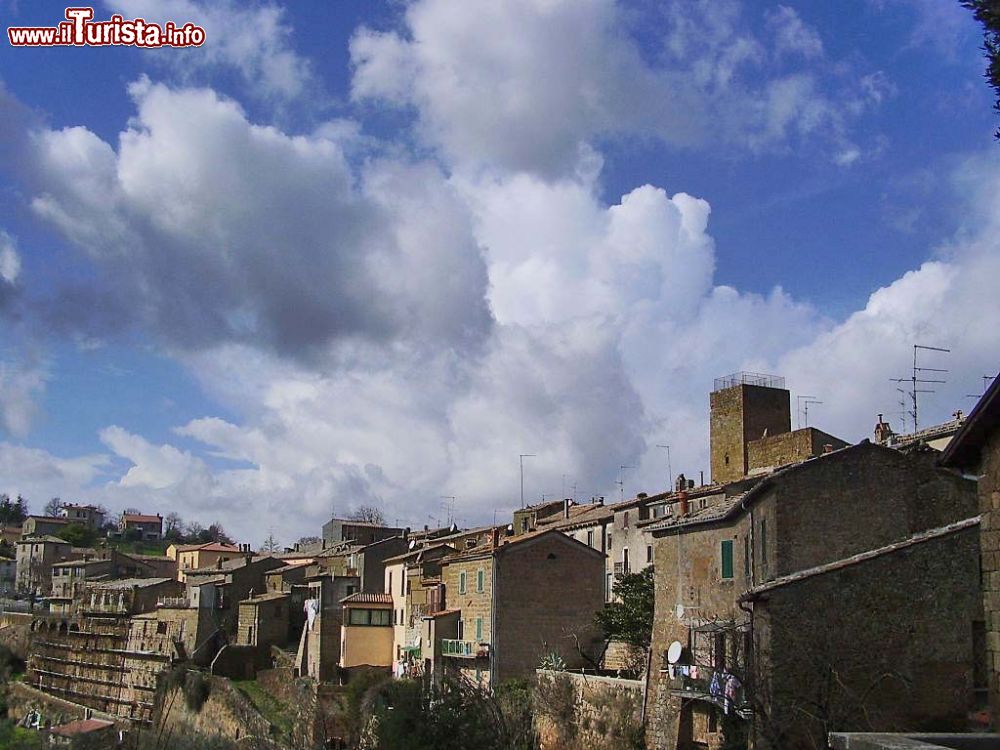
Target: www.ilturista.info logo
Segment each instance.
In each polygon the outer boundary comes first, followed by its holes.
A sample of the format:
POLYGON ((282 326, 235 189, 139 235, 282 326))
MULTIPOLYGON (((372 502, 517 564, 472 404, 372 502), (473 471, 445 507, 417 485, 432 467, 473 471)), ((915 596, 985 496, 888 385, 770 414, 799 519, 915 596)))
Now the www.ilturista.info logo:
POLYGON ((121 15, 113 14, 108 21, 93 22, 94 12, 92 7, 68 7, 65 11, 66 20, 52 27, 8 27, 7 32, 11 46, 109 46, 114 45, 144 47, 177 47, 200 46, 205 42, 206 35, 204 29, 190 22, 180 25, 169 21, 161 24, 147 22, 141 18, 126 20, 121 15))

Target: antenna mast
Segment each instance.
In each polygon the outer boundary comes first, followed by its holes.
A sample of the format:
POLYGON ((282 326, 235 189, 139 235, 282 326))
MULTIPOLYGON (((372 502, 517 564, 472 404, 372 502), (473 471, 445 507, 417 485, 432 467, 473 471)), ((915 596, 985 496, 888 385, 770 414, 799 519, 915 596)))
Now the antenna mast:
POLYGON ((918 387, 927 384, 945 384, 947 380, 921 377, 922 373, 948 373, 947 369, 924 367, 918 366, 918 354, 919 350, 950 353, 950 349, 925 345, 913 344, 913 364, 910 378, 893 378, 892 381, 899 383, 909 382, 911 386, 910 390, 904 393, 910 397, 912 409, 907 412, 904 406, 904 413, 908 413, 913 421, 913 433, 917 432, 919 428, 918 394, 923 393, 935 393, 936 390, 918 387))
POLYGON ((618 482, 616 482, 620 487, 621 498, 624 502, 624 478, 625 470, 630 469, 635 469, 635 466, 620 465, 620 478, 618 482))

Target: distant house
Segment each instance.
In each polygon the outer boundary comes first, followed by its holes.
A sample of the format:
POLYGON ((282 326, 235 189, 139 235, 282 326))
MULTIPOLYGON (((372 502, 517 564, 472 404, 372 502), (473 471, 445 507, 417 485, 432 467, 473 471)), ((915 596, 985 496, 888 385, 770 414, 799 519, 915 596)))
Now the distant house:
POLYGON ((156 515, 135 514, 123 513, 119 521, 119 531, 123 536, 133 532, 138 532, 142 541, 159 541, 162 537, 162 516, 156 515))
POLYGON ((91 528, 100 529, 104 524, 104 512, 100 507, 87 504, 78 504, 66 503, 59 509, 59 517, 67 520, 71 523, 79 524, 91 528))
POLYGON ((226 562, 245 554, 248 550, 234 545, 215 542, 210 542, 205 544, 183 545, 172 544, 166 549, 167 557, 176 560, 176 574, 179 581, 185 582, 187 571, 200 569, 216 565, 219 561, 226 562))
POLYGON ((10 556, 0 554, 0 595, 5 597, 10 595, 15 591, 16 573, 16 557, 10 556))
POLYGON ((340 667, 346 670, 359 667, 385 667, 387 672, 393 661, 393 607, 392 596, 387 593, 363 593, 359 592, 342 599, 343 612, 340 663, 340 667))
POLYGON ((595 613, 604 607, 603 579, 605 554, 560 532, 547 531, 519 535, 502 541, 497 533, 494 544, 467 549, 441 560, 441 579, 445 601, 435 600, 434 611, 424 618, 425 632, 421 639, 421 660, 435 679, 451 671, 484 686, 513 678, 531 676, 542 657, 557 653, 570 668, 585 666, 584 652, 593 658, 598 650, 593 625, 595 613))
POLYGON ((52 568, 55 563, 68 559, 72 554, 72 545, 60 538, 49 536, 37 536, 24 538, 17 543, 16 566, 16 588, 17 592, 46 596, 51 592, 52 568))
POLYGON ((57 535, 70 525, 71 521, 65 518, 44 516, 28 516, 22 524, 22 537, 34 536, 57 535))

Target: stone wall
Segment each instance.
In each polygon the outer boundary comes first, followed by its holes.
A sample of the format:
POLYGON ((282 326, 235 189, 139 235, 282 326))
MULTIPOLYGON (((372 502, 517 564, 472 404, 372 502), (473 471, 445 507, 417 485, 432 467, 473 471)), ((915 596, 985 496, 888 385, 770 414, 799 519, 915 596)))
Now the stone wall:
POLYGON ((768 688, 761 688, 771 707, 760 727, 769 733, 761 738, 781 748, 809 747, 822 742, 828 731, 953 731, 965 729, 968 715, 974 710, 974 632, 983 618, 978 586, 979 531, 975 526, 866 560, 844 568, 783 585, 768 592, 752 606, 757 660, 768 665, 768 688), (809 703, 812 721, 799 708, 809 703))
POLYGON ((594 660, 603 641, 594 624, 595 614, 604 607, 603 577, 604 561, 601 555, 559 534, 549 534, 500 549, 495 562, 497 584, 492 662, 495 673, 490 677, 498 682, 513 678, 530 677, 544 655, 557 652, 569 667, 593 666, 580 654, 580 648, 594 660))
MULTIPOLYGON (((445 585, 448 609, 457 609, 461 611, 460 618, 461 625, 457 637, 462 640, 475 641, 492 644, 494 636, 494 624, 492 620, 493 572, 494 559, 490 556, 478 556, 471 559, 455 558, 442 568, 442 580, 445 585), (480 570, 483 574, 483 591, 478 591, 477 577, 480 570), (476 627, 477 619, 482 623, 481 637, 477 638, 476 627), (466 587, 463 593, 460 584, 461 574, 465 574, 466 587)), ((489 663, 484 659, 455 658, 442 656, 449 666, 458 670, 466 677, 474 681, 482 680, 484 671, 488 674, 489 663)))
POLYGON ((983 447, 978 488, 979 509, 982 515, 981 528, 981 554, 982 586, 984 599, 987 663, 990 698, 994 721, 1000 716, 1000 430, 995 429, 983 447))
POLYGON ((710 453, 712 482, 721 484, 741 479, 747 472, 747 445, 749 441, 761 438, 764 434, 775 435, 790 431, 790 395, 788 390, 750 385, 738 385, 710 393, 710 453))
POLYGON ((541 750, 569 750, 579 748, 598 750, 625 750, 642 747, 642 718, 643 682, 575 673, 538 670, 535 693, 536 730, 539 734, 541 750))
POLYGON ((26 660, 29 652, 32 634, 32 626, 33 615, 26 613, 19 613, 5 612, 0 618, 0 643, 10 649, 13 654, 22 660, 26 660))
POLYGON ((183 688, 179 687, 167 691, 164 698, 158 724, 163 730, 163 735, 196 733, 210 737, 220 737, 229 740, 244 740, 248 737, 270 738, 272 727, 247 698, 226 679, 206 676, 210 686, 208 698, 199 709, 190 707, 186 704, 183 688))
POLYGON ((847 443, 824 432, 809 427, 750 441, 747 446, 747 465, 748 471, 782 466, 822 454, 828 444, 835 450, 846 447, 847 443))

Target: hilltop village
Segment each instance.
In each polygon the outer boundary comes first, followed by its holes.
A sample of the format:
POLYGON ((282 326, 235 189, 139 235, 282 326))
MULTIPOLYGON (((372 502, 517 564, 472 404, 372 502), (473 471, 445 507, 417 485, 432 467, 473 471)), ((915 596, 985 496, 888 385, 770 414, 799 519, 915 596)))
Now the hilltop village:
POLYGON ((709 398, 711 474, 707 483, 677 475, 672 486, 619 501, 558 499, 520 508, 500 524, 476 528, 397 528, 378 522, 332 517, 316 542, 268 552, 222 541, 165 543, 163 509, 121 515, 116 528, 87 547, 74 546, 68 526, 102 529, 106 520, 97 506, 66 504, 56 516, 27 516, 20 527, 2 529, 8 555, 0 563, 5 602, 0 639, 23 663, 23 677, 8 684, 8 712, 21 726, 67 746, 86 739, 111 747, 138 735, 191 732, 278 747, 351 747, 365 734, 339 710, 376 678, 419 683, 425 691, 461 683, 487 694, 514 682, 535 691, 535 728, 543 747, 646 747, 659 749, 847 746, 841 732, 984 732, 997 708, 997 669, 1000 664, 1000 486, 1000 379, 995 381, 969 415, 913 434, 899 435, 878 415, 870 438, 854 445, 814 427, 791 430, 790 394, 779 377, 739 373, 717 380, 709 398), (600 612, 629 613, 630 592, 645 581, 651 586, 651 623, 637 638, 601 627, 600 612))

